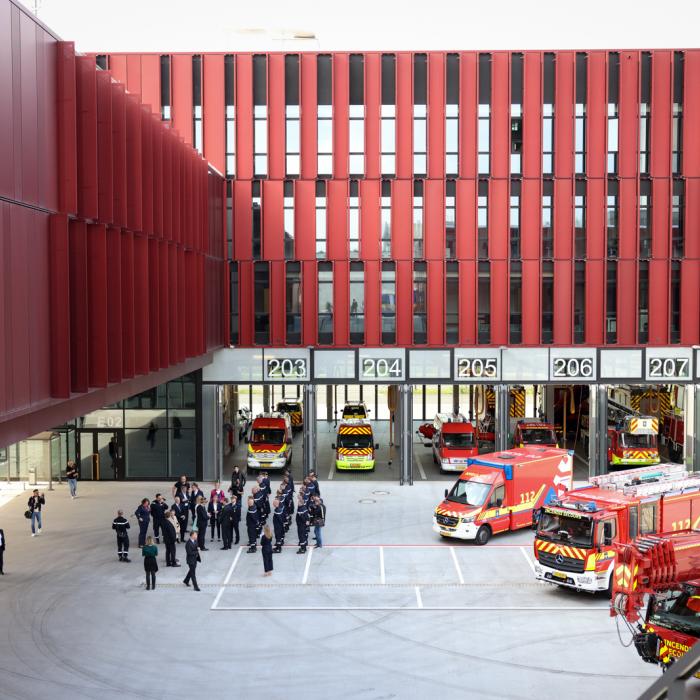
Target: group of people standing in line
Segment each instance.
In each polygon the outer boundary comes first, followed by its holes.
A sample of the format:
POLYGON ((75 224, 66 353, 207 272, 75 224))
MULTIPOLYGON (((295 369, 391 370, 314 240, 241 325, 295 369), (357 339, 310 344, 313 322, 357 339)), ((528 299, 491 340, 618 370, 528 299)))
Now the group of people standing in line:
MULTIPOLYGON (((211 541, 222 541, 222 550, 227 550, 240 541, 239 527, 242 517, 242 507, 247 479, 237 465, 233 470, 228 497, 217 480, 207 501, 197 482, 190 483, 184 474, 171 488, 173 504, 169 507, 159 492, 152 501, 144 497, 134 514, 139 526, 138 546, 141 550, 146 574, 146 590, 155 589, 156 582, 158 545, 163 537, 167 567, 180 567, 176 556, 176 542, 186 542, 186 558, 188 573, 183 582, 188 587, 191 581, 194 591, 199 591, 196 576, 196 566, 201 560, 200 551, 207 551, 206 534, 209 527, 211 541), (148 527, 152 524, 153 536, 148 536, 148 527)), ((267 472, 260 472, 246 501, 247 507, 245 523, 248 537, 248 553, 255 553, 259 537, 263 558, 265 576, 271 575, 273 568, 272 555, 281 551, 295 511, 294 504, 295 486, 291 473, 285 468, 281 483, 270 505, 272 490, 267 472), (276 544, 272 545, 273 533, 267 522, 271 515, 276 544)), ((297 495, 296 521, 299 544, 298 553, 306 553, 310 527, 314 526, 316 547, 322 547, 322 528, 325 524, 326 508, 321 497, 316 474, 312 472, 304 479, 297 495)), ((111 526, 116 533, 119 562, 129 562, 129 521, 120 509, 111 526)))

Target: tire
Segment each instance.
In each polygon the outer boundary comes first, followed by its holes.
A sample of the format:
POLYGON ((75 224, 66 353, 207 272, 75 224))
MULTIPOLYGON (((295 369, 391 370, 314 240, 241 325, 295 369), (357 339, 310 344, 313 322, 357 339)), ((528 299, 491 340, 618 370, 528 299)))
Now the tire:
POLYGON ((613 594, 613 576, 614 570, 610 575, 607 590, 607 598, 608 600, 612 600, 613 594))
POLYGON ((476 545, 481 546, 485 545, 490 540, 492 533, 491 528, 487 525, 482 525, 476 533, 475 542, 476 545))

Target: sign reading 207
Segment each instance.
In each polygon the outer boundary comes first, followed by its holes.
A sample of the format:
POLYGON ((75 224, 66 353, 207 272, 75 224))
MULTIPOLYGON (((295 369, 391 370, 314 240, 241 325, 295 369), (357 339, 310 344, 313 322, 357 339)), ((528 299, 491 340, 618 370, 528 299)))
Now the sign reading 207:
POLYGON ((390 358, 382 358, 366 357, 362 359, 360 371, 362 379, 401 379, 403 376, 403 359, 398 357, 390 358))

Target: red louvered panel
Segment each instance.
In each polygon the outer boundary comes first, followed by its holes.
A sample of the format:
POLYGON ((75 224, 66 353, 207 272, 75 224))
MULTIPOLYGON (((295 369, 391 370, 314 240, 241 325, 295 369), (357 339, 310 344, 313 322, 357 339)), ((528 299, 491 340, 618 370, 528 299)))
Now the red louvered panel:
MULTIPOLYGON (((572 344, 573 318, 573 262, 569 259, 559 259, 554 261, 554 292, 552 306, 554 311, 553 326, 553 339, 555 345, 568 345, 572 344)), ((525 331, 525 321, 523 317, 523 326, 525 331)))
POLYGON ((491 345, 508 345, 509 317, 509 303, 508 262, 504 260, 492 260, 490 265, 491 299, 491 345))
POLYGON ((97 133, 98 189, 98 219, 103 222, 109 222, 113 220, 114 202, 113 181, 114 173, 113 148, 112 103, 112 92, 110 74, 99 70, 96 77, 97 81, 97 114, 98 124, 97 133))
POLYGON ((203 98, 203 149, 204 157, 221 173, 225 172, 224 156, 225 152, 225 116, 224 93, 224 56, 220 54, 205 54, 203 58, 203 78, 202 82, 203 98))
POLYGON ((348 185, 347 180, 329 180, 327 186, 328 226, 327 258, 333 260, 348 259, 348 185))
MULTIPOLYGON (((248 261, 239 263, 239 310, 240 316, 239 320, 240 328, 240 345, 244 347, 253 345, 253 318, 254 300, 253 277, 253 263, 248 261)), ((194 353, 188 351, 189 356, 194 353)), ((304 308, 307 308, 305 303, 304 308)))
MULTIPOLYGON (((147 325, 149 341, 149 371, 156 371, 160 368, 161 348, 161 329, 160 325, 162 314, 161 300, 160 269, 158 250, 159 241, 152 239, 145 239, 147 251, 147 277, 149 308, 142 313, 148 320, 147 325), (152 315, 148 313, 152 308, 152 315)), ((137 236, 136 243, 140 243, 141 239, 137 236)), ((137 267, 142 262, 137 259, 137 267)))
POLYGON ((680 341, 682 345, 698 345, 700 341, 700 296, 698 292, 698 279, 700 279, 700 260, 696 259, 686 259, 681 262, 681 294, 680 298, 681 320, 681 334, 680 341))
MULTIPOLYGON (((652 59, 651 140, 650 175, 655 178, 670 177, 671 145, 672 93, 672 78, 673 56, 671 51, 655 51, 652 59)), ((654 208, 658 205, 654 200, 654 208)))
POLYGON ((445 259, 445 201, 444 180, 425 180, 424 185, 424 253, 425 259, 440 260, 445 259))
POLYGON ((377 53, 369 53, 364 56, 365 104, 365 177, 375 179, 380 177, 380 121, 381 99, 381 55, 377 53))
POLYGON ((193 117, 192 54, 173 54, 171 60, 172 110, 172 123, 174 128, 188 145, 193 145, 193 117))
POLYGON ((684 56, 684 91, 682 146, 683 148, 682 165, 683 173, 687 179, 700 177, 700 130, 696 127, 700 120, 700 51, 685 51, 684 56))
POLYGON ((573 173, 573 156, 574 146, 572 125, 574 117, 575 91, 575 53, 568 51, 557 52, 556 61, 555 90, 555 150, 554 155, 555 177, 560 178, 569 178, 573 173))
POLYGON ((73 214, 77 212, 77 143, 76 60, 74 42, 57 42, 58 67, 57 78, 58 126, 58 160, 59 168, 58 175, 59 207, 61 211, 73 214))
POLYGON ((445 340, 445 285, 444 264, 442 260, 428 260, 427 265, 427 340, 429 346, 444 346, 445 340))
POLYGON ((170 362, 171 329, 170 324, 170 293, 169 270, 169 255, 168 250, 169 244, 164 241, 150 241, 149 245, 155 244, 155 262, 158 268, 157 286, 158 290, 158 304, 153 307, 157 310, 157 320, 153 319, 152 325, 157 325, 156 332, 158 336, 159 362, 161 368, 167 367, 170 362))
POLYGON ((114 223, 122 227, 126 227, 127 217, 127 155, 126 98, 123 86, 112 84, 112 121, 113 169, 113 215, 114 223))
MULTIPOLYGON (((669 179, 652 179, 652 229, 652 256, 656 259, 668 259, 670 255, 670 220, 671 198, 671 184, 669 179)), ((650 285, 650 290, 655 288, 650 285)))
POLYGON ((392 181, 391 214, 391 257, 397 260, 411 260, 413 256, 412 212, 413 194, 413 182, 409 180, 397 180, 392 181))
POLYGON ((122 235, 119 229, 112 227, 108 227, 106 233, 106 250, 107 256, 106 263, 106 291, 107 295, 106 338, 108 357, 108 364, 107 377, 108 383, 122 382, 123 374, 123 335, 124 319, 122 311, 122 235))
POLYGON ((360 234, 361 242, 360 251, 362 260, 377 260, 380 255, 380 194, 381 182, 376 180, 360 180, 359 184, 360 206, 360 234))
POLYGON ((606 249, 605 245, 606 235, 606 184, 604 179, 588 179, 587 183, 586 204, 586 216, 587 256, 589 260, 598 260, 606 257, 606 249))
POLYGON ((638 224, 637 217, 638 205, 637 182, 636 178, 621 179, 619 181, 619 258, 624 259, 633 259, 637 257, 638 247, 638 224))
POLYGON ((413 85, 412 54, 403 52, 396 54, 396 178, 411 178, 413 174, 413 85))
MULTIPOLYGON (((71 349, 71 330, 70 281, 69 228, 67 214, 54 214, 51 218, 49 258, 50 262, 50 291, 51 355, 51 395, 57 398, 69 398, 71 391, 70 353, 71 349)), ((2 302, 2 290, 0 287, 0 327, 5 328, 3 315, 6 306, 2 302)), ((6 366, 2 356, 4 349, 4 342, 0 351, 0 366, 6 366)), ((0 216, 0 242, 2 238, 2 221, 10 217, 0 216)), ((4 373, 0 371, 0 390, 3 386, 4 373)), ((3 204, 0 213, 7 211, 8 205, 3 204)), ((4 391, 0 391, 0 396, 5 396, 4 391)), ((5 411, 0 404, 0 413, 5 411)), ((9 229, 3 233, 9 236, 9 229)), ((2 278, 7 279, 6 271, 2 278)))
POLYGON ((107 385, 108 377, 107 316, 108 309, 107 286, 107 250, 106 227, 102 224, 88 225, 87 232, 88 280, 88 311, 89 385, 93 387, 103 387, 107 385))
POLYGON ((316 248, 315 237, 316 233, 315 222, 315 181, 298 180, 295 184, 294 192, 295 196, 295 252, 297 260, 316 260, 316 248))
MULTIPOLYGON (((127 78, 126 82, 127 90, 140 98, 142 89, 141 86, 141 57, 136 54, 131 54, 126 56, 126 64, 127 78)), ((90 59, 92 62, 94 65, 94 60, 90 59)))
MULTIPOLYGON (((157 319, 150 319, 150 308, 157 309, 158 297, 151 299, 149 290, 151 270, 149 264, 149 240, 141 236, 134 235, 133 239, 134 261, 134 299, 133 303, 134 313, 135 363, 135 374, 146 374, 150 371, 152 354, 150 346, 152 339, 151 328, 157 329, 157 319)), ((154 358, 157 362, 158 345, 155 349, 156 353, 154 358)), ((157 337, 157 330, 153 330, 155 334, 157 337)), ((153 241, 154 246, 157 241, 153 241)))
POLYGON ((620 178, 633 178, 637 176, 639 160, 639 53, 635 51, 624 51, 619 54, 620 67, 619 88, 619 155, 618 172, 620 178))
POLYGON ((412 306, 413 292, 413 272, 411 260, 400 260, 396 262, 396 344, 400 346, 409 346, 413 344, 413 310, 412 306))
POLYGON ((586 298, 585 311, 585 339, 587 345, 600 345, 604 343, 605 313, 605 260, 593 260, 589 259, 586 264, 585 281, 585 294, 586 298))
POLYGON ((74 220, 69 223, 69 271, 71 310, 70 336, 71 346, 71 392, 87 392, 89 385, 88 371, 89 343, 88 327, 89 322, 88 311, 88 263, 87 228, 85 222, 74 220))
POLYGON ((490 181, 488 210, 489 259, 494 260, 506 260, 509 256, 509 180, 494 180, 490 181))
POLYGON ((477 194, 477 180, 471 179, 467 180, 457 180, 456 185, 456 233, 457 259, 476 259, 477 243, 477 214, 476 210, 477 194))
MULTIPOLYGON (((121 293, 122 315, 122 365, 124 378, 132 378, 136 373, 136 335, 135 312, 135 275, 134 238, 132 233, 127 231, 121 231, 121 293)), ((147 339, 139 337, 139 344, 147 346, 147 339)))
POLYGON ((262 234, 262 250, 264 258, 270 260, 284 260, 284 240, 285 234, 283 216, 283 182, 279 180, 275 181, 269 180, 262 183, 263 194, 262 199, 262 219, 264 223, 262 234))
POLYGON ((588 54, 587 66, 588 76, 588 88, 586 114, 586 124, 587 128, 586 141, 586 173, 589 178, 602 178, 606 176, 607 154, 607 65, 605 52, 595 51, 588 54))
MULTIPOLYGON (((523 107, 522 170, 523 178, 540 178, 542 170, 542 56, 540 52, 529 51, 524 53, 523 62, 523 107)), ((565 126, 564 115, 559 116, 555 111, 555 130, 560 119, 565 126)), ((557 78, 562 68, 557 61, 556 68, 557 78)), ((558 147, 555 151, 555 156, 558 155, 558 147)), ((570 131, 572 122, 568 122, 570 131)), ((556 100, 559 96, 555 90, 556 100)))
POLYGON ((346 179, 348 175, 349 151, 349 58, 347 53, 335 53, 333 57, 333 164, 333 174, 336 179, 346 179))
POLYGON ((493 178, 508 178, 510 170, 510 112, 509 53, 494 53, 492 57, 492 92, 491 115, 491 174, 493 178))
POLYGON ((150 112, 160 115, 161 108, 160 97, 160 59, 159 55, 147 54, 141 56, 141 102, 148 107, 150 112))
POLYGON ((306 346, 316 345, 317 341, 318 308, 317 269, 317 262, 310 260, 302 262, 302 317, 303 339, 302 344, 306 346))
POLYGON ((522 343, 526 345, 539 345, 541 337, 541 308, 544 301, 541 297, 540 261, 536 259, 523 259, 522 264, 522 343))
MULTIPOLYGON (((540 179, 523 179, 521 183, 520 212, 521 244, 521 255, 523 260, 540 259, 542 246, 541 241, 542 217, 540 179)), ((570 228, 568 232, 570 239, 570 228)), ((564 231, 564 236, 568 233, 564 231)))
POLYGON ((236 94, 235 98, 236 106, 236 174, 238 179, 250 179, 253 175, 253 95, 252 60, 251 54, 238 54, 236 58, 236 81, 235 86, 236 94))
POLYGON ((477 173, 477 121, 475 116, 477 112, 477 89, 478 61, 477 54, 473 52, 462 52, 460 56, 460 171, 462 178, 475 178, 477 173))
POLYGON ((281 54, 269 54, 268 60, 268 172, 270 179, 283 180, 286 172, 285 163, 285 56, 281 54))
POLYGON ((669 260, 662 260, 654 259, 649 262, 649 289, 653 291, 649 296, 649 334, 648 341, 650 345, 666 345, 669 341, 669 260))
POLYGON ((85 56, 79 56, 76 60, 77 81, 76 88, 78 119, 78 211, 80 216, 86 219, 96 219, 98 215, 97 114, 97 100, 96 73, 94 61, 90 58, 85 56))
POLYGON ((638 313, 637 292, 638 286, 637 281, 638 277, 636 261, 628 259, 619 259, 617 269, 617 344, 624 346, 631 346, 635 344, 637 335, 637 319, 638 313))
POLYGON ((441 53, 429 53, 428 58, 428 174, 430 178, 445 178, 445 106, 446 102, 445 91, 445 55, 441 53))
POLYGON ((283 260, 277 260, 270 263, 270 297, 271 301, 270 308, 270 342, 273 347, 281 346, 285 345, 285 305, 283 301, 285 297, 285 264, 283 260))
POLYGON ((376 260, 369 260, 364 262, 365 294, 365 344, 368 346, 378 346, 381 341, 381 263, 376 260))
POLYGON ((349 345, 349 264, 346 260, 334 262, 333 268, 334 332, 334 346, 343 347, 349 345))
POLYGON ((573 192, 573 181, 569 179, 562 179, 556 178, 553 183, 553 223, 554 257, 559 260, 570 260, 573 256, 573 209, 574 205, 573 192))

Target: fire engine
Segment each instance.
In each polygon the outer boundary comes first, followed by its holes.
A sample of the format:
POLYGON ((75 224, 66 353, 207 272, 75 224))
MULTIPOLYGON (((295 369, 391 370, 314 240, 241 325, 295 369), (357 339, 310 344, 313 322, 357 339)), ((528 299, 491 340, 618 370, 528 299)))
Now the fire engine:
POLYGON ((291 420, 286 413, 265 413, 257 416, 252 423, 249 437, 245 439, 248 444, 247 467, 251 469, 281 469, 292 465, 292 433, 291 420))
POLYGON ((650 416, 637 416, 627 415, 616 426, 608 428, 608 461, 612 469, 621 465, 630 466, 640 466, 655 465, 660 463, 658 444, 658 419, 650 416))
POLYGON ((605 591, 612 593, 612 575, 615 565, 615 543, 628 543, 638 536, 667 531, 678 531, 700 526, 700 477, 691 477, 679 464, 661 464, 592 477, 589 485, 570 491, 558 502, 547 505, 537 515, 537 533, 534 541, 535 575, 537 579, 562 586, 590 592, 605 591))
POLYGON ((687 531, 641 537, 633 543, 616 545, 617 563, 615 570, 611 616, 623 616, 630 626, 636 651, 645 662, 658 664, 665 670, 687 651, 700 638, 700 531, 687 531))
POLYGON ((303 428, 303 414, 301 402, 294 400, 295 401, 285 400, 277 403, 277 412, 281 413, 285 413, 289 415, 293 431, 294 430, 299 430, 303 428))
POLYGON ((485 545, 493 534, 531 526, 533 509, 563 496, 572 484, 573 452, 558 449, 528 446, 469 458, 465 469, 450 491, 445 490, 445 499, 436 507, 433 519, 433 531, 444 537, 474 540, 477 545, 485 545))
POLYGON ((668 448, 669 459, 674 462, 682 462, 683 457, 685 437, 683 408, 684 402, 685 387, 682 385, 674 385, 671 390, 671 412, 664 416, 663 423, 663 436, 668 448))
POLYGON ((534 418, 519 419, 515 426, 513 441, 514 446, 519 447, 523 447, 527 445, 532 445, 558 447, 558 443, 554 425, 549 423, 541 422, 534 418))
POLYGON ((468 463, 468 458, 478 455, 477 433, 473 425, 461 414, 437 414, 433 424, 435 428, 432 437, 433 462, 439 466, 441 471, 462 471, 468 463))

